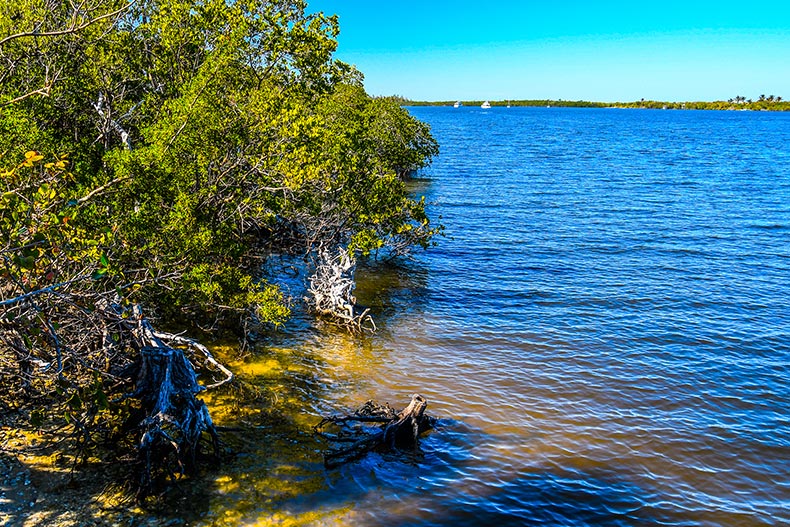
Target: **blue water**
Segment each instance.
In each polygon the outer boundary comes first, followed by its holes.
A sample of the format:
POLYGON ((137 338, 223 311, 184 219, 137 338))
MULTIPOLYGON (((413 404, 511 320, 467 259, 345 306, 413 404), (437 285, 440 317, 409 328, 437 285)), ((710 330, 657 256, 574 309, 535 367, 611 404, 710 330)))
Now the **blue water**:
POLYGON ((431 498, 416 499, 425 512, 418 525, 536 524, 555 525, 790 525, 790 147, 790 114, 770 113, 538 108, 411 108, 412 114, 429 123, 443 150, 420 184, 448 231, 437 249, 418 256, 416 268, 425 272, 424 284, 395 303, 385 339, 397 372, 386 387, 394 392, 405 385, 436 401, 442 413, 476 428, 471 435, 448 429, 463 439, 462 460, 442 451, 450 440, 437 433, 430 439, 448 480, 425 478, 431 498))
MULTIPOLYGON (((555 526, 749 526, 790 525, 790 141, 790 114, 763 112, 721 112, 540 108, 414 108, 409 111, 431 125, 442 152, 411 184, 431 202, 431 214, 447 227, 438 246, 401 265, 361 267, 357 299, 372 308, 380 330, 373 337, 355 337, 316 329, 308 339, 301 327, 279 345, 302 350, 302 369, 294 369, 308 414, 354 407, 370 397, 401 407, 415 391, 426 396, 439 425, 423 439, 420 455, 408 462, 375 455, 327 472, 320 459, 322 445, 305 442, 309 431, 287 438, 292 457, 269 450, 243 467, 244 478, 264 480, 286 467, 313 483, 301 493, 275 499, 277 509, 298 524, 304 512, 320 512, 312 524, 382 526, 550 525, 555 526)), ((252 525, 279 518, 259 504, 246 505, 239 523, 252 525)), ((250 494, 240 483, 238 501, 250 494)))

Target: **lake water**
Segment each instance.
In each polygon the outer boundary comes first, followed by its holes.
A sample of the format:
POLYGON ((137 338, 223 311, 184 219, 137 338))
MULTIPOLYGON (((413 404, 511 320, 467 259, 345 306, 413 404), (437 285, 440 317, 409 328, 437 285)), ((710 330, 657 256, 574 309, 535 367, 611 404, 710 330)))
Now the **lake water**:
POLYGON ((790 114, 766 112, 718 112, 543 108, 461 108, 410 108, 412 114, 431 124, 442 154, 412 183, 447 229, 438 246, 401 265, 360 268, 357 299, 372 308, 380 331, 371 337, 353 337, 297 318, 237 369, 260 386, 271 405, 259 415, 260 432, 235 441, 242 453, 216 475, 195 513, 194 524, 417 526, 533 525, 570 526, 749 526, 790 525, 790 114), (421 456, 408 461, 373 455, 338 469, 325 471, 320 454, 327 446, 310 433, 320 415, 350 410, 371 398, 402 408, 412 393, 424 394, 439 425, 423 439, 421 456))

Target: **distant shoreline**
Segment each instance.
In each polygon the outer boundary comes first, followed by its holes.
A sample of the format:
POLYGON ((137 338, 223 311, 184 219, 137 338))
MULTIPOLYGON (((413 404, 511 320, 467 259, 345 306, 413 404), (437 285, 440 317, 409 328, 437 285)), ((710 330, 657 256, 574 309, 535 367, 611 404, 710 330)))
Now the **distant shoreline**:
MULTIPOLYGON (((777 101, 762 100, 752 101, 704 101, 672 102, 643 100, 630 102, 607 102, 552 100, 512 100, 488 101, 492 107, 569 107, 592 108, 621 108, 691 110, 768 111, 790 111, 790 101, 781 100, 777 101)), ((485 101, 413 101, 401 98, 400 104, 404 106, 453 106, 456 102, 460 102, 461 106, 480 107, 485 101)))

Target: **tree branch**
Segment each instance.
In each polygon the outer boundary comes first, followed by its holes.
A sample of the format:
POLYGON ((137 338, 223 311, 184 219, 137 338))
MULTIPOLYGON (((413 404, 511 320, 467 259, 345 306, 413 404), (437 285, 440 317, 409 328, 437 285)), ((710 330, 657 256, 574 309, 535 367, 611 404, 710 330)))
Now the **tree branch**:
POLYGON ((6 306, 13 305, 28 299, 33 298, 41 294, 52 292, 60 288, 79 282, 83 281, 89 278, 89 276, 81 276, 70 280, 52 285, 42 289, 38 289, 13 298, 0 301, 0 306, 6 306))
POLYGON ((80 31, 100 21, 117 15, 128 9, 135 4, 137 0, 131 0, 129 3, 117 10, 87 21, 80 25, 66 29, 57 31, 45 32, 34 31, 30 32, 23 32, 8 36, 1 40, 0 41, 0 47, 12 40, 31 37, 52 37, 75 33, 80 31))
POLYGON ((158 338, 178 344, 187 346, 196 349, 202 353, 207 361, 222 372, 226 377, 222 380, 204 387, 207 389, 212 389, 228 383, 234 379, 234 374, 226 367, 214 358, 210 351, 203 345, 198 342, 188 338, 173 334, 161 332, 152 332, 152 335, 158 338))
POLYGON ((94 189, 90 192, 81 198, 77 200, 77 205, 84 203, 113 185, 119 183, 128 179, 130 179, 130 176, 121 176, 112 180, 101 186, 94 189))

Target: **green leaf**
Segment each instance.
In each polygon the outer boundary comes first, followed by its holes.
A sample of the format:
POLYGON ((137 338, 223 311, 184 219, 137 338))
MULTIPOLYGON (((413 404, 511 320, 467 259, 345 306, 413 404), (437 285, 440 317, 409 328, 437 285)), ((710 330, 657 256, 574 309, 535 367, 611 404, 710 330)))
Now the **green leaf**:
POLYGON ((46 415, 43 409, 35 409, 31 411, 29 421, 32 426, 38 428, 42 426, 45 420, 46 415))
POLYGON ((67 401, 67 403, 74 411, 78 411, 82 409, 83 402, 76 390, 72 395, 67 401))
POLYGON ((94 395, 95 401, 97 406, 99 410, 104 410, 109 408, 109 403, 108 399, 106 395, 101 388, 97 388, 97 389, 94 395))
POLYGON ((17 256, 15 259, 15 263, 21 268, 31 270, 35 268, 35 264, 36 260, 35 256, 17 256))

